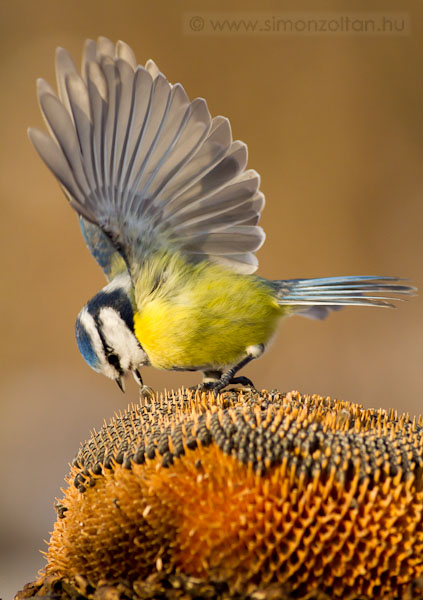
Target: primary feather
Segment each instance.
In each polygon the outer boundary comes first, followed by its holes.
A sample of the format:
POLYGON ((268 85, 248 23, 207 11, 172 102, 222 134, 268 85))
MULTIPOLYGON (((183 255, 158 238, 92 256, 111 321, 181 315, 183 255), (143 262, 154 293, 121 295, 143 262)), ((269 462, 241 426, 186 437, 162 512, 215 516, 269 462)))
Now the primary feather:
POLYGON ((264 232, 257 224, 264 205, 264 196, 259 190, 260 178, 254 170, 246 170, 247 145, 232 139, 229 121, 222 117, 211 118, 205 100, 198 98, 191 102, 180 84, 171 85, 151 60, 144 66, 138 66, 130 48, 122 42, 115 44, 103 37, 96 43, 90 40, 85 45, 81 74, 64 48, 57 49, 56 62, 58 96, 43 79, 38 84, 39 103, 50 133, 29 129, 30 139, 43 159, 61 183, 73 207, 80 215, 83 232, 91 251, 110 279, 111 261, 117 258, 94 227, 99 227, 134 275, 148 254, 164 248, 176 250, 195 263, 205 257, 241 273, 253 273, 257 267, 256 251, 264 242, 264 232), (102 239, 103 251, 96 251, 98 239, 102 239))

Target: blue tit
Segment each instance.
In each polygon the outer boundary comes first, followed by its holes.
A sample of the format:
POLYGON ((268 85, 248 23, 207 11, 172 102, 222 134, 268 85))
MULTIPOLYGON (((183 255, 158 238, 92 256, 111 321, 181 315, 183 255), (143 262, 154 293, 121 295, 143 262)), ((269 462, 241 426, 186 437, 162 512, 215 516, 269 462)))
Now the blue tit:
POLYGON ((257 172, 247 168, 247 146, 240 141, 233 141, 229 121, 221 116, 211 117, 204 99, 198 98, 191 102, 181 84, 171 85, 150 59, 145 66, 138 65, 131 47, 120 41, 116 45, 103 37, 86 41, 80 74, 68 52, 59 47, 56 55, 57 95, 45 80, 37 80, 39 102, 49 133, 30 127, 28 134, 39 155, 57 178, 70 203, 79 215, 81 230, 90 251, 103 270, 109 283, 80 311, 76 323, 76 338, 80 352, 90 367, 123 385, 123 376, 130 371, 143 387, 140 367, 147 364, 162 370, 203 371, 203 386, 217 392, 232 383, 249 383, 246 378, 234 376, 243 366, 262 355, 281 318, 295 314, 320 320, 343 306, 391 306, 396 296, 410 294, 414 290, 396 277, 355 276, 270 281, 253 274, 259 264, 255 254, 266 238, 258 222, 265 202, 257 172))

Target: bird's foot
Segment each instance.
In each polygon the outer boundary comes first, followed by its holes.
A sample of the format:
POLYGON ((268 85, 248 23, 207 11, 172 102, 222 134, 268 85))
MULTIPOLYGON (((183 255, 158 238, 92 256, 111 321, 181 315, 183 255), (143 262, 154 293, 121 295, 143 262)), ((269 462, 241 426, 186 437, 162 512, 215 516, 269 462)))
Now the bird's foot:
POLYGON ((235 386, 234 390, 235 389, 245 389, 247 388, 252 389, 256 389, 252 381, 246 377, 242 376, 238 377, 232 377, 229 379, 223 375, 221 379, 214 383, 210 389, 212 390, 215 397, 225 388, 229 386, 235 386))
POLYGON ((253 382, 248 378, 243 376, 227 378, 223 375, 220 379, 212 381, 205 381, 196 386, 189 388, 193 392, 213 391, 215 397, 225 388, 232 385, 236 386, 235 389, 255 389, 253 382))
POLYGON ((151 404, 152 402, 155 398, 155 394, 154 390, 150 387, 144 384, 140 386, 139 391, 139 397, 140 401, 143 406, 146 405, 151 404))
POLYGON ((243 376, 238 376, 240 377, 235 377, 231 379, 229 385, 236 385, 237 387, 248 388, 256 389, 253 382, 248 378, 243 376))

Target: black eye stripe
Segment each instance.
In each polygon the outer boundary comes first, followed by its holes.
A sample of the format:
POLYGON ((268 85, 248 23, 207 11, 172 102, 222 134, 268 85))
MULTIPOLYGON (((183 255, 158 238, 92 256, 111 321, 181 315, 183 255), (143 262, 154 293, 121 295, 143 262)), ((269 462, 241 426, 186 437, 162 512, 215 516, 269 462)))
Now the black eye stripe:
POLYGON ((111 349, 107 343, 103 334, 102 328, 101 324, 99 320, 99 315, 98 313, 94 315, 93 316, 97 331, 104 349, 104 353, 106 357, 107 358, 111 351, 111 349))
POLYGON ((118 357, 116 354, 112 353, 111 353, 106 356, 108 363, 113 366, 120 372, 121 370, 120 362, 118 357))

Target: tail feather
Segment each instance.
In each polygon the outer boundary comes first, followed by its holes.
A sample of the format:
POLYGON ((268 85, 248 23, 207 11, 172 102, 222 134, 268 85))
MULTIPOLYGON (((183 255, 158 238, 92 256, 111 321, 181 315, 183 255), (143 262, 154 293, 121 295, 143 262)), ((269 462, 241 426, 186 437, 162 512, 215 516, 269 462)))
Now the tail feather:
POLYGON ((406 280, 395 277, 363 276, 348 276, 342 277, 284 280, 273 282, 277 290, 277 297, 279 305, 290 306, 293 312, 311 318, 324 319, 332 310, 338 310, 344 306, 378 306, 394 308, 393 302, 405 300, 404 296, 413 295, 416 291, 415 287, 402 283, 406 280))

